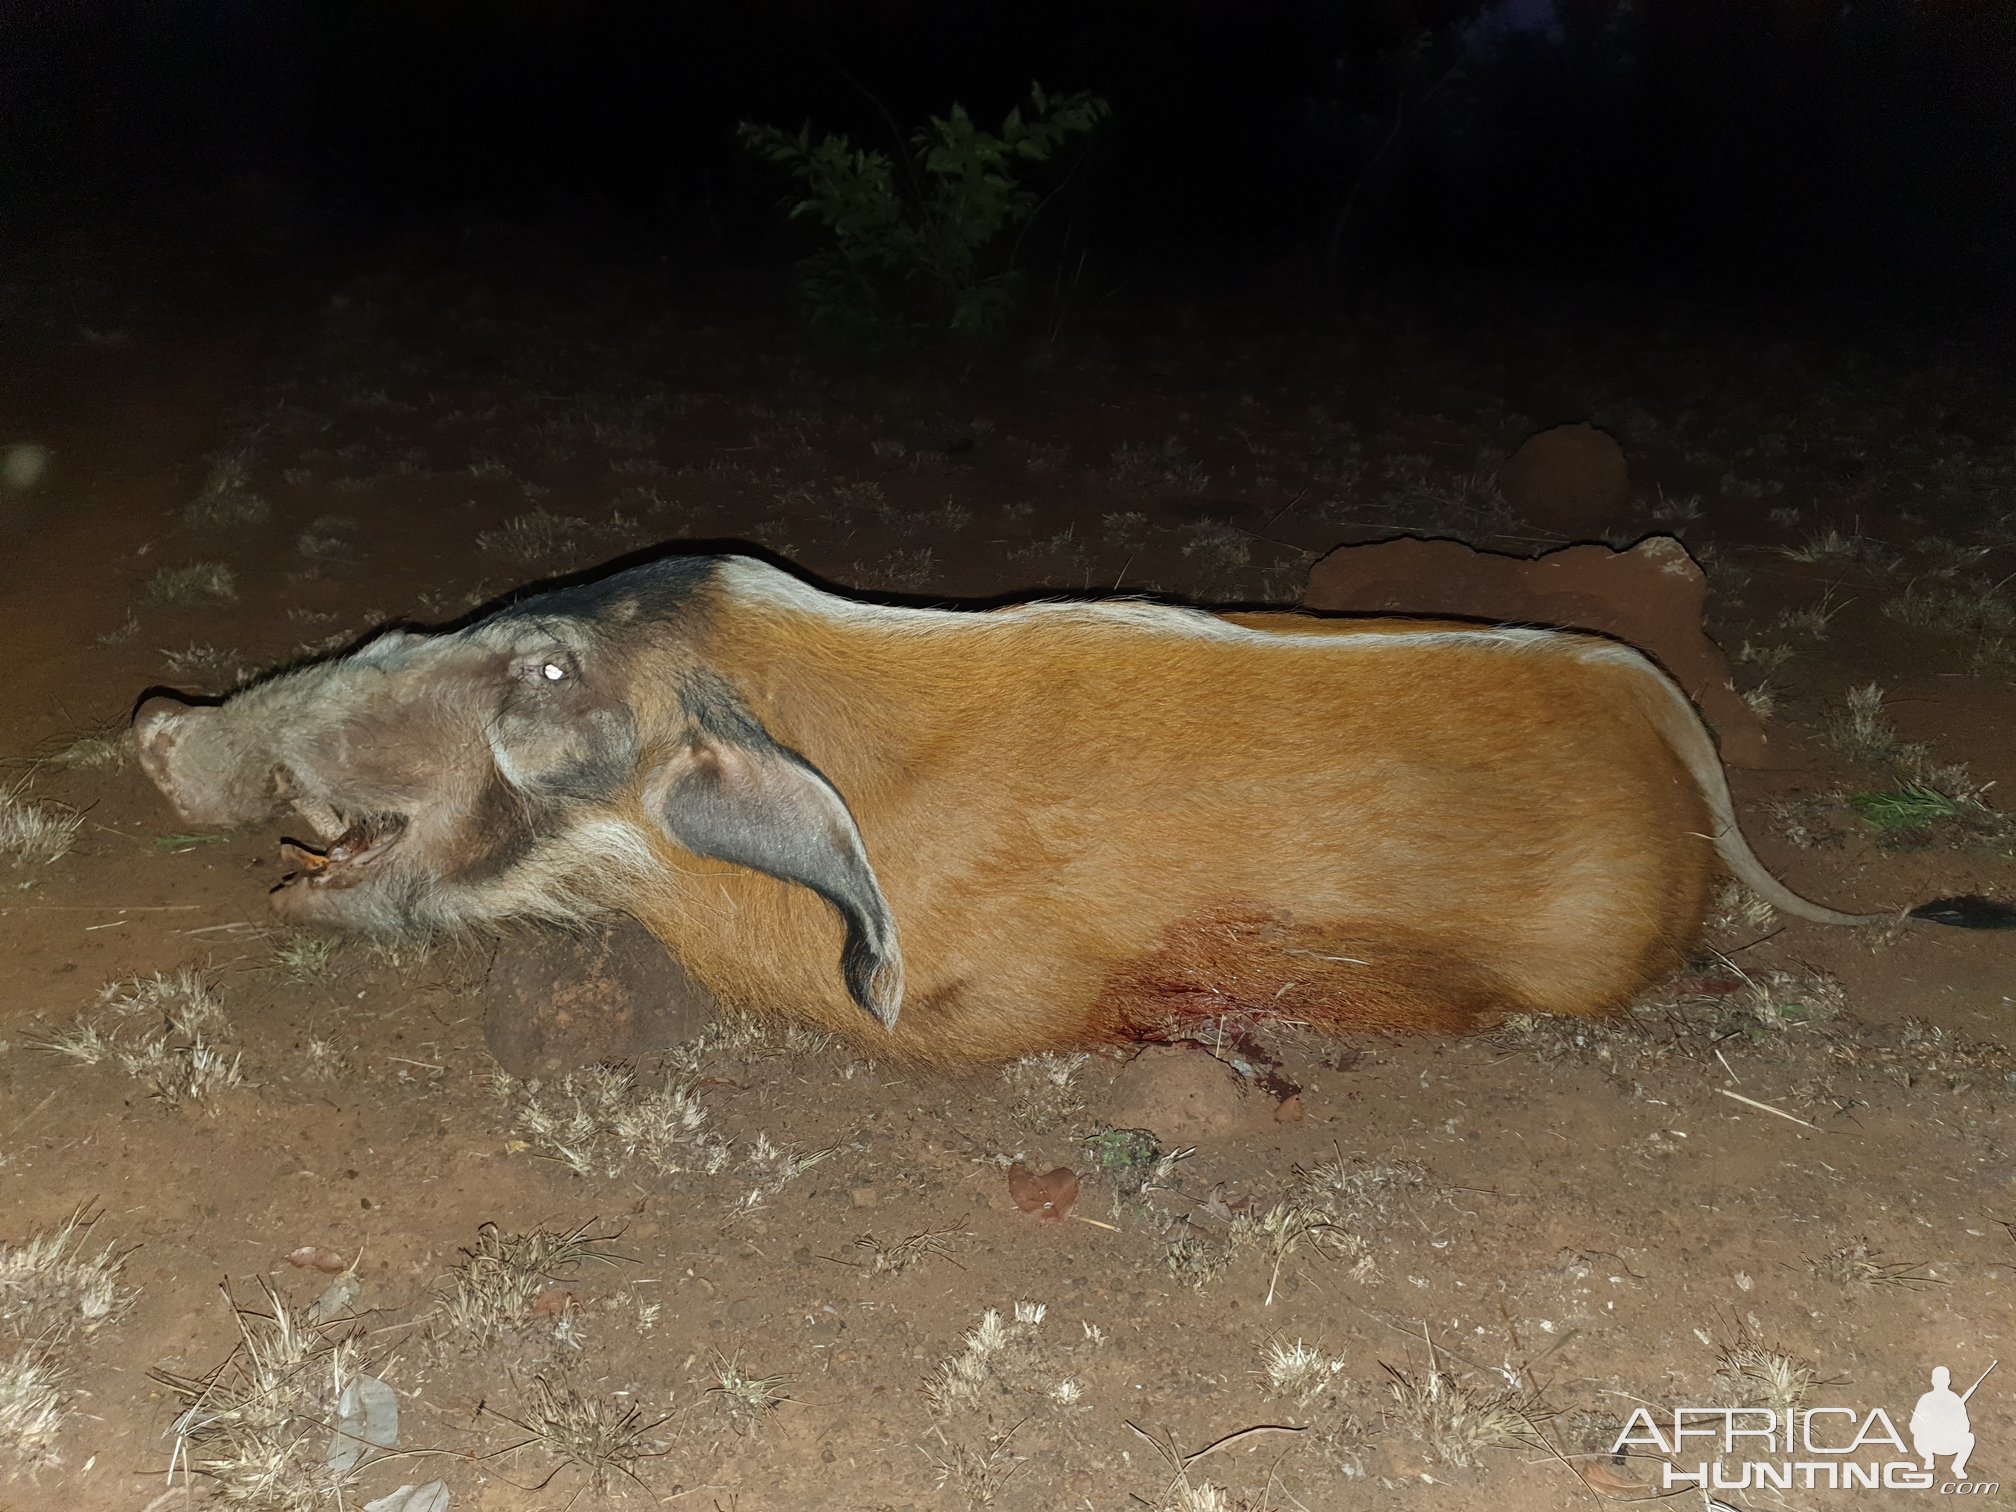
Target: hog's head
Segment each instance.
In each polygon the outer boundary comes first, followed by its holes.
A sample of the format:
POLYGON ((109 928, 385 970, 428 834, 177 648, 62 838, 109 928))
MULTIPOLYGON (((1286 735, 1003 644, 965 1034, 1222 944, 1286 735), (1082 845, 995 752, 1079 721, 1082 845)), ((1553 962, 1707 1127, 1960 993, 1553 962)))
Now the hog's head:
POLYGON ((273 908, 289 922, 390 934, 460 927, 515 916, 569 920, 634 901, 681 849, 808 887, 839 912, 847 936, 840 967, 853 1000, 892 1027, 904 990, 895 924, 847 801, 819 769, 764 728, 720 670, 704 663, 694 625, 707 613, 709 563, 691 560, 635 569, 600 582, 526 599, 464 629, 433 634, 391 630, 348 654, 275 676, 213 704, 157 695, 140 704, 133 723, 142 766, 187 823, 226 826, 290 819, 306 827, 284 845, 294 869, 272 893, 273 908))

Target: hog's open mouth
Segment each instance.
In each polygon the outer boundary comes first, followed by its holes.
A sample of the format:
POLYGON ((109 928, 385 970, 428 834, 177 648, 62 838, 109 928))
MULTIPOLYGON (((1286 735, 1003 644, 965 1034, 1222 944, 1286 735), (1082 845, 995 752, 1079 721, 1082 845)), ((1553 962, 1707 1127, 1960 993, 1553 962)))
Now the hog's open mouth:
POLYGON ((397 846, 405 831, 408 819, 401 814, 384 814, 347 818, 331 811, 320 815, 304 815, 316 829, 320 845, 284 837, 281 843, 281 857, 291 868, 277 886, 282 889, 298 886, 339 887, 355 884, 371 865, 397 846))

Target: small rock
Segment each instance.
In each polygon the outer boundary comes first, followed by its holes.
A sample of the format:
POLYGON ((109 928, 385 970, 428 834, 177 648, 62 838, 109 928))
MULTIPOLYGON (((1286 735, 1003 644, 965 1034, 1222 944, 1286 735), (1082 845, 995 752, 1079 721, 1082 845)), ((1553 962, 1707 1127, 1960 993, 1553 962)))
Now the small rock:
POLYGON ((402 1484, 396 1491, 367 1503, 363 1512, 446 1512, 450 1504, 450 1491, 444 1482, 436 1480, 422 1485, 402 1484))
POLYGON ((484 975, 480 995, 488 1004, 484 1026, 486 1047, 506 1071, 523 1078, 550 1076, 602 1061, 630 1059, 665 1048, 695 1035, 713 1011, 713 1000, 641 926, 627 920, 607 924, 580 936, 556 932, 509 938, 499 946, 484 975))
POLYGON ((308 1310, 309 1321, 318 1324, 329 1322, 341 1317, 361 1295, 361 1285, 354 1275, 346 1272, 332 1281, 324 1292, 308 1310))
POLYGON ((1507 502, 1525 520, 1576 535, 1597 533, 1617 520, 1631 501, 1628 462, 1616 438, 1586 423, 1557 426, 1527 438, 1500 469, 1499 484, 1507 502))
POLYGON ((1166 1148, 1226 1135, 1253 1120, 1243 1082, 1224 1065, 1203 1050, 1174 1047, 1152 1047, 1142 1051, 1121 1070, 1114 1083, 1114 1105, 1105 1120, 1116 1127, 1145 1129, 1155 1134, 1166 1148))

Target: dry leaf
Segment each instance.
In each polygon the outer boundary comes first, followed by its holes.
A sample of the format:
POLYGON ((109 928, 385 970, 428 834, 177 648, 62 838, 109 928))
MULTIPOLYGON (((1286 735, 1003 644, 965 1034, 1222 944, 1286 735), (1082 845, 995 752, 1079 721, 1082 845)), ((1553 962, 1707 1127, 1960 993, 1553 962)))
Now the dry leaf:
POLYGON ((1628 1476, 1604 1461, 1585 1461, 1577 1466, 1578 1474, 1591 1489, 1605 1495, 1619 1497, 1644 1495, 1651 1489, 1648 1485, 1628 1476))
POLYGON ((1222 1221, 1229 1222, 1240 1216, 1256 1216, 1266 1211, 1270 1205, 1257 1194, 1230 1187, 1221 1182, 1215 1184, 1203 1205, 1204 1209, 1222 1221))
POLYGON ((1018 1162, 1009 1168, 1008 1181, 1010 1195, 1020 1209, 1035 1214, 1041 1222, 1061 1222, 1070 1211, 1078 1196, 1079 1178, 1075 1172, 1065 1167, 1058 1167, 1040 1177, 1018 1162))

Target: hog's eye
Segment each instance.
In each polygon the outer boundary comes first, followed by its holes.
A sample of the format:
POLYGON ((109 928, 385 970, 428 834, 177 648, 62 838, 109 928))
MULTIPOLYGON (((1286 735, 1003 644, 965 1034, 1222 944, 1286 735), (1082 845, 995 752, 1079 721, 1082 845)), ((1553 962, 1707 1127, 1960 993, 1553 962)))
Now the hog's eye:
POLYGON ((577 670, 571 658, 562 653, 548 656, 531 655, 515 663, 511 669, 511 676, 518 681, 553 686, 568 684, 577 680, 577 670))

